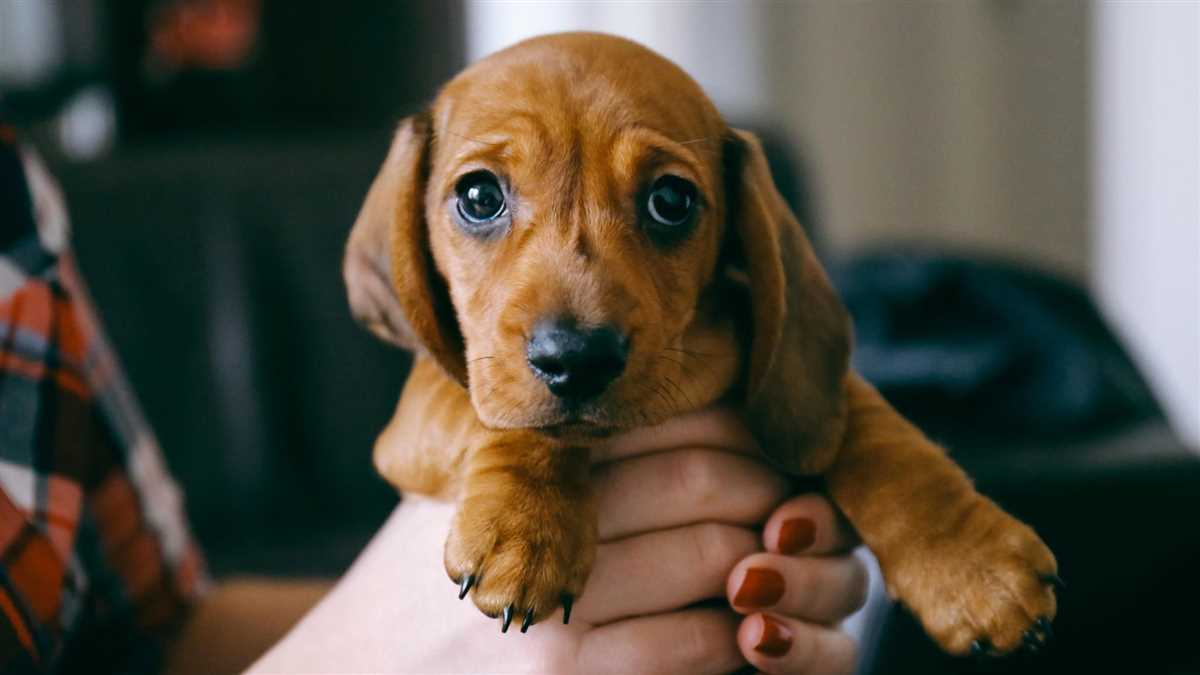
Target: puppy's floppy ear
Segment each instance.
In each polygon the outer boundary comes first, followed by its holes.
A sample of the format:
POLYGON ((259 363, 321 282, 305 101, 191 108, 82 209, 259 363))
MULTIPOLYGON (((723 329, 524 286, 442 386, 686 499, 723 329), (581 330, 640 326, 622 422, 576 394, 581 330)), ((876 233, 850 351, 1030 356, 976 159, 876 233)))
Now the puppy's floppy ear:
POLYGON ((751 338, 745 386, 747 422, 767 453, 785 469, 802 474, 823 473, 837 453, 845 426, 845 390, 851 337, 847 312, 837 297, 802 228, 775 187, 759 140, 748 132, 732 130, 723 146, 728 198, 728 222, 732 267, 743 267, 749 281, 751 300, 751 338))
POLYGON ((356 319, 383 340, 410 350, 427 350, 451 377, 465 385, 466 380, 463 341, 444 281, 437 272, 430 253, 428 229, 424 215, 424 198, 431 133, 428 117, 419 113, 404 120, 399 127, 383 165, 372 184, 349 237, 343 268, 351 310, 356 319))

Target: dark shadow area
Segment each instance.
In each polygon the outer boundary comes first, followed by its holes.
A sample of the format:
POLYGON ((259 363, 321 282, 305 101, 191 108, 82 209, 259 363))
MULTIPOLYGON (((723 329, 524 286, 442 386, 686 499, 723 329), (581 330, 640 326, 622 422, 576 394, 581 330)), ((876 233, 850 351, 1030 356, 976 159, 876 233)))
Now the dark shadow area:
POLYGON ((43 151, 66 194, 77 255, 103 321, 186 497, 188 513, 215 574, 335 575, 344 570, 397 500, 394 491, 375 475, 370 458, 374 438, 389 418, 403 384, 410 357, 377 341, 351 321, 341 277, 341 257, 350 227, 401 116, 418 110, 462 64, 461 7, 456 3, 301 3, 230 0, 229 6, 250 8, 255 40, 243 59, 229 68, 163 64, 153 34, 172 2, 94 2, 99 56, 63 75, 63 82, 89 79, 109 86, 119 113, 119 139, 112 153, 87 163, 67 162, 50 142, 43 151))

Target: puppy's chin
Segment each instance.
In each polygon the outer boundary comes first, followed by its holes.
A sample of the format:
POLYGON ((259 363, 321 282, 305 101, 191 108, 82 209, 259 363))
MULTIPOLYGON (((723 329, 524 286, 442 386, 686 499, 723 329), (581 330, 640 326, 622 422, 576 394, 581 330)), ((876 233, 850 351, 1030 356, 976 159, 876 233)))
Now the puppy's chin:
POLYGON ((612 427, 600 426, 585 422, 566 422, 566 423, 537 427, 538 431, 565 443, 583 443, 607 438, 616 432, 618 428, 612 427))
POLYGON ((525 405, 498 405, 490 401, 478 401, 475 406, 478 417, 488 427, 499 429, 538 429, 553 435, 600 434, 614 426, 609 420, 610 416, 604 412, 602 404, 590 403, 574 406, 566 405, 552 397, 530 394, 525 405))
POLYGON ((478 417, 485 426, 496 429, 534 429, 563 440, 604 438, 620 430, 655 424, 667 416, 663 411, 652 411, 641 405, 623 401, 617 396, 603 395, 594 401, 576 405, 568 405, 553 397, 530 394, 527 405, 505 406, 488 401, 478 401, 475 406, 478 417))

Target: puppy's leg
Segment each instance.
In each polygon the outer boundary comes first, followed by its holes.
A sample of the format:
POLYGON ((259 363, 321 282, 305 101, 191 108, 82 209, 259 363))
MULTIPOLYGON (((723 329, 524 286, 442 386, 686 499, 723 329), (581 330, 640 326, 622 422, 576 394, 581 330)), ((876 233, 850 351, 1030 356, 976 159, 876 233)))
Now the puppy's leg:
POLYGON ((561 446, 541 434, 525 430, 481 432, 468 457, 458 510, 446 543, 445 564, 449 576, 460 584, 461 595, 473 589, 473 602, 488 616, 501 616, 504 631, 515 618, 523 630, 563 605, 565 622, 573 599, 580 593, 593 564, 596 542, 596 517, 588 482, 589 460, 587 448, 561 446))
POLYGON ((565 447, 540 434, 526 430, 489 430, 479 422, 465 389, 451 379, 428 357, 418 357, 391 422, 375 444, 374 459, 378 472, 401 491, 419 493, 442 499, 459 498, 459 508, 446 541, 445 569, 464 595, 473 589, 473 601, 486 615, 515 617, 524 627, 552 613, 561 604, 567 612, 571 601, 581 592, 595 557, 596 518, 590 493, 588 449, 580 447, 565 447))
POLYGON ((376 441, 373 458, 377 471, 401 492, 413 492, 447 500, 454 498, 460 486, 463 462, 467 450, 484 429, 478 421, 466 390, 442 371, 433 360, 425 356, 417 356, 393 418, 376 441))
POLYGON ((975 490, 964 472, 900 415, 868 383, 852 372, 847 383, 849 406, 848 426, 842 449, 826 476, 830 493, 879 560, 890 594, 909 607, 943 649, 953 654, 1007 652, 1023 646, 1038 648, 1049 632, 1049 622, 1057 612, 1053 583, 1057 581, 1055 558, 1031 528, 1013 518, 975 490))

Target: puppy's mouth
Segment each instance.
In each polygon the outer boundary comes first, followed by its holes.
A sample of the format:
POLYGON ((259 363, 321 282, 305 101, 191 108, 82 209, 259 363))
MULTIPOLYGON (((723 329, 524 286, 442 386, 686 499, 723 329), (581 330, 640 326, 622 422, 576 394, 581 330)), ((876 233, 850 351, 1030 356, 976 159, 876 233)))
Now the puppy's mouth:
POLYGON ((531 390, 518 385, 506 387, 489 382, 476 382, 477 387, 492 395, 475 396, 476 388, 472 388, 473 404, 481 420, 487 426, 500 429, 524 429, 537 430, 553 437, 570 438, 602 438, 631 425, 638 416, 622 412, 630 408, 630 403, 624 400, 623 391, 608 391, 584 400, 552 396, 539 381, 531 390))
POLYGON ((551 435, 574 435, 583 434, 593 436, 600 436, 610 434, 615 426, 609 421, 609 416, 603 406, 598 405, 594 402, 575 402, 567 400, 559 400, 556 406, 557 410, 537 426, 544 432, 551 435))
POLYGON ((539 427, 540 431, 551 437, 564 439, 575 438, 600 439, 609 437, 616 431, 615 427, 598 425, 594 423, 575 418, 567 418, 566 421, 539 427))

